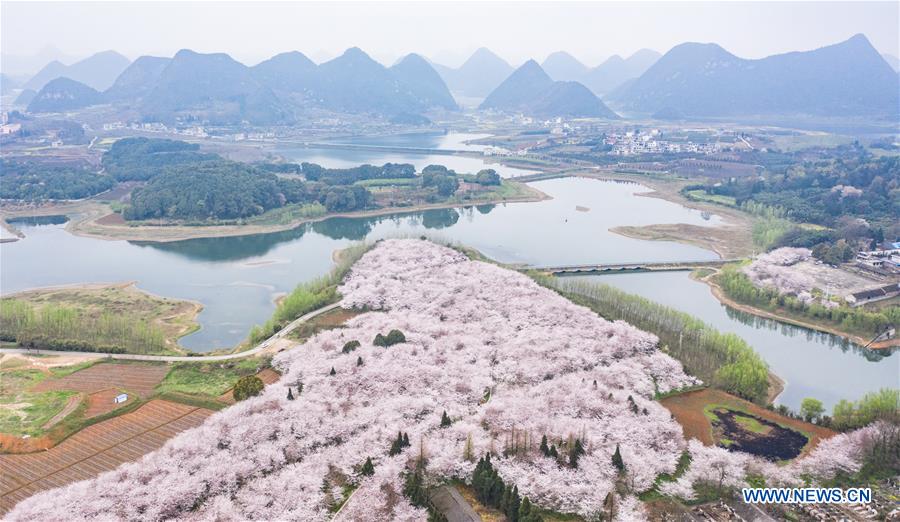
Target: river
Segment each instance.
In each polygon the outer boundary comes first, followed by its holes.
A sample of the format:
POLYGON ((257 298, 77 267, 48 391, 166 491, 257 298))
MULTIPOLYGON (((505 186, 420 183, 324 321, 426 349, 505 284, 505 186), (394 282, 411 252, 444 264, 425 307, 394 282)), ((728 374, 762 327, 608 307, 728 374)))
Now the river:
POLYGON ((640 295, 667 306, 683 311, 699 318, 723 332, 733 333, 741 337, 755 349, 785 383, 785 389, 775 402, 798 410, 803 397, 813 397, 822 401, 828 412, 839 399, 855 399, 867 392, 900 385, 900 352, 880 352, 864 349, 840 337, 762 318, 728 307, 715 298, 706 284, 692 279, 688 272, 646 272, 588 276, 577 276, 613 286, 629 293, 640 295))

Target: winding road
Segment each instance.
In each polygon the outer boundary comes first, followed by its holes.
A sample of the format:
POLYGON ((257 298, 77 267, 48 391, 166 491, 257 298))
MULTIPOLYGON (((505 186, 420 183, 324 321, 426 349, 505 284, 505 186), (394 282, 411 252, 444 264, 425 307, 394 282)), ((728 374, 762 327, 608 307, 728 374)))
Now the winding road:
POLYGON ((308 313, 296 319, 274 334, 251 349, 236 353, 219 355, 195 356, 172 356, 106 353, 100 352, 84 352, 15 348, 0 348, 0 354, 8 353, 54 355, 77 355, 89 357, 103 357, 111 359, 124 360, 171 362, 208 362, 232 360, 256 355, 271 347, 272 343, 283 338, 301 324, 317 316, 340 307, 340 302, 336 302, 308 313))

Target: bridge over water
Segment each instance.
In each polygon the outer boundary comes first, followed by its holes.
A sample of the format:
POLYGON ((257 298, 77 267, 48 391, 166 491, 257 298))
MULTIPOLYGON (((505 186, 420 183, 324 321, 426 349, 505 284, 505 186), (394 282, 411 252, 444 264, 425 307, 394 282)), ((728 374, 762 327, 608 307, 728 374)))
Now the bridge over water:
POLYGON ((549 273, 555 275, 569 275, 590 273, 658 271, 679 271, 692 270, 698 268, 717 268, 729 263, 738 262, 742 259, 719 259, 721 260, 662 262, 642 262, 607 264, 579 265, 538 267, 528 267, 528 269, 549 273))

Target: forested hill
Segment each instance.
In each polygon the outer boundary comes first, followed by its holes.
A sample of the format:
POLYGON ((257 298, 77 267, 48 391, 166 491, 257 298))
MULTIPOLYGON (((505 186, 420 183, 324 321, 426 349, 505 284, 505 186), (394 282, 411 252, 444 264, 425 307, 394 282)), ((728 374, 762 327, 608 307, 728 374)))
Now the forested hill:
MULTIPOLYGON (((123 210, 124 218, 131 221, 162 220, 189 223, 215 223, 239 221, 290 205, 301 207, 296 211, 305 216, 377 208, 378 204, 367 187, 372 185, 408 187, 401 197, 408 204, 412 197, 434 202, 452 197, 463 181, 485 188, 502 185, 501 178, 490 168, 475 174, 458 174, 440 165, 429 165, 419 175, 412 164, 362 165, 350 168, 330 169, 316 164, 262 163, 251 164, 226 160, 219 155, 201 152, 196 145, 167 139, 128 138, 116 141, 101 161, 108 174, 119 181, 147 181, 132 191, 130 205, 123 210)), ((381 201, 382 206, 393 202, 381 201)))

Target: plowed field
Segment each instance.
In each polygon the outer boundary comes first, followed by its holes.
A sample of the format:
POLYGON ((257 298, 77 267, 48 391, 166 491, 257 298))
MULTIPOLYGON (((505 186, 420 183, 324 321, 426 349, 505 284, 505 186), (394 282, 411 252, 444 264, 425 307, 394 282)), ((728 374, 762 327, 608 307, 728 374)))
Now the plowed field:
POLYGON ((87 427, 47 451, 22 455, 0 455, 0 516, 6 513, 18 502, 38 492, 94 477, 101 473, 112 470, 126 462, 133 461, 163 445, 168 439, 185 430, 200 425, 213 411, 162 400, 153 400, 134 411, 87 427))

